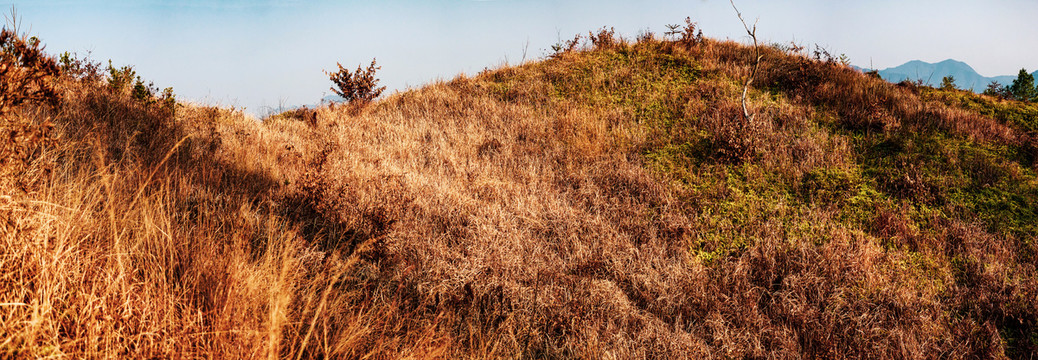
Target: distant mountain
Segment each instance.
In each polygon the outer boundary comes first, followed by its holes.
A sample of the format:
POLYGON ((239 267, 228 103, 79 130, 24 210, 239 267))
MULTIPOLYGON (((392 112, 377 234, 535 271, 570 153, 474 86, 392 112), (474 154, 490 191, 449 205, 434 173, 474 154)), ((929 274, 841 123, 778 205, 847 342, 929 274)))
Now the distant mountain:
POLYGON ((343 98, 333 94, 324 97, 317 103, 300 104, 274 107, 267 107, 253 114, 261 118, 262 118, 284 112, 296 110, 302 108, 306 108, 315 109, 325 104, 334 103, 342 103, 346 101, 343 98))
POLYGON ((338 95, 332 94, 333 95, 329 95, 322 98, 320 104, 329 103, 341 103, 346 102, 346 100, 338 95))
MULTIPOLYGON (((991 82, 996 81, 1004 85, 1010 85, 1016 78, 1017 74, 989 77, 985 77, 979 74, 969 65, 960 61, 949 59, 936 63, 930 63, 918 60, 913 60, 899 66, 889 68, 878 71, 881 77, 890 82, 896 83, 905 80, 915 81, 921 79, 929 86, 939 86, 944 76, 954 76, 957 87, 971 90, 978 93, 984 91, 991 82)), ((1038 76, 1038 70, 1032 74, 1038 76)))

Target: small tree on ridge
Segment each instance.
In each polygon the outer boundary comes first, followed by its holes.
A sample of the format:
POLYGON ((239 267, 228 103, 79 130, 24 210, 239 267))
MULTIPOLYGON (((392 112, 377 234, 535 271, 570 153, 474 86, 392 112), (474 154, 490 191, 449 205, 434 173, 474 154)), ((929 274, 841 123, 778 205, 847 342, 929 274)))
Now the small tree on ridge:
POLYGON ((942 90, 953 90, 957 89, 956 85, 955 84, 955 79, 953 76, 949 75, 942 78, 942 82, 941 87, 942 90))
POLYGON ((1013 97, 1008 87, 996 81, 992 81, 987 87, 982 94, 997 97, 1003 99, 1009 99, 1013 97))
POLYGON ((385 90, 385 86, 380 87, 378 86, 379 79, 375 77, 375 73, 382 67, 376 65, 374 58, 369 66, 365 71, 359 64, 356 70, 352 73, 337 62, 339 70, 331 73, 326 72, 335 86, 331 88, 334 93, 349 102, 359 101, 366 102, 373 100, 379 96, 385 90))
POLYGON ((1021 69, 1016 80, 1015 79, 1010 87, 1010 92, 1012 93, 1013 97, 1020 101, 1032 101, 1038 98, 1038 89, 1035 89, 1034 78, 1031 74, 1027 73, 1026 69, 1021 69))

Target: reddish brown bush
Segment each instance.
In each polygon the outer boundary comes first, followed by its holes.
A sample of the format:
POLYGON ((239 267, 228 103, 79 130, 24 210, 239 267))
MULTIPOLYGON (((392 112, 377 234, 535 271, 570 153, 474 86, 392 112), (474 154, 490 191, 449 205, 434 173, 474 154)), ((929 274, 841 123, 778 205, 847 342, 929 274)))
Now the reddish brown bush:
POLYGON ((33 190, 49 171, 49 165, 37 163, 52 139, 51 132, 53 126, 46 113, 32 107, 57 105, 59 98, 55 85, 59 71, 55 61, 43 53, 43 48, 37 39, 18 34, 14 30, 5 28, 0 31, 0 194, 6 193, 10 186, 14 186, 23 191, 33 190), (32 105, 28 108, 19 112, 14 111, 23 105, 32 105))
POLYGON ((385 86, 379 87, 378 85, 379 79, 375 77, 375 73, 382 67, 376 65, 374 58, 368 68, 363 71, 360 65, 353 73, 342 67, 342 65, 337 63, 339 70, 335 72, 326 72, 335 86, 331 88, 334 93, 349 102, 359 102, 364 103, 369 102, 380 96, 385 89, 385 86))

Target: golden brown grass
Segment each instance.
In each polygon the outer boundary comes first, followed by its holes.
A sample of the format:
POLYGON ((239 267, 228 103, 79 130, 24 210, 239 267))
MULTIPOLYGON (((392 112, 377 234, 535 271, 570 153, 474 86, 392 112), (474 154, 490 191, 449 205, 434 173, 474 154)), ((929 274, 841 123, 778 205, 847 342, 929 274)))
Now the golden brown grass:
POLYGON ((739 127, 741 81, 750 70, 750 49, 728 41, 669 42, 646 37, 632 44, 601 31, 590 48, 562 52, 544 61, 499 69, 392 95, 366 106, 332 106, 286 113, 257 122, 233 110, 191 105, 168 109, 113 91, 96 77, 64 75, 58 107, 27 105, 6 116, 20 116, 22 127, 40 126, 49 118, 57 125, 19 178, 35 187, 0 189, 0 357, 362 358, 805 358, 993 358, 1033 353, 1038 289, 1034 234, 1019 226, 1005 231, 952 200, 959 194, 940 190, 958 180, 933 177, 931 168, 892 169, 886 179, 873 145, 898 141, 899 149, 912 149, 912 134, 935 132, 955 141, 940 150, 961 155, 957 161, 994 174, 988 184, 1031 179, 1034 166, 1015 156, 993 163, 966 151, 980 146, 1022 148, 1030 138, 1021 128, 922 97, 913 89, 887 84, 834 64, 768 48, 749 100, 756 120, 739 127))
POLYGON ((65 78, 61 104, 55 110, 29 106, 10 116, 28 118, 36 123, 8 122, 6 126, 45 126, 48 118, 58 124, 50 144, 32 158, 29 170, 19 172, 19 182, 43 184, 33 189, 5 187, 0 209, 2 248, 0 355, 18 358, 57 357, 147 358, 152 357, 221 357, 225 358, 314 357, 319 354, 435 357, 446 344, 443 336, 432 331, 438 323, 416 324, 388 304, 367 302, 360 289, 336 287, 359 257, 339 250, 323 248, 300 232, 313 220, 281 216, 288 211, 276 203, 284 197, 285 172, 306 166, 302 155, 310 145, 289 132, 294 124, 264 126, 238 112, 190 105, 178 110, 175 118, 163 107, 142 102, 90 79, 65 78), (431 330, 402 333, 396 328, 404 325, 431 330))

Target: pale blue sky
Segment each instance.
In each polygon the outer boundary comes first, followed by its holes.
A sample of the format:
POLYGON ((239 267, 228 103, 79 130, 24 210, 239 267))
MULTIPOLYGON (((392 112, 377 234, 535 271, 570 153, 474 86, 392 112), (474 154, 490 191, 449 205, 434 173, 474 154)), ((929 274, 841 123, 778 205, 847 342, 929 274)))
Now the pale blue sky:
MULTIPOLYGON (((42 39, 49 52, 91 52, 94 60, 134 65, 139 73, 160 87, 173 86, 180 98, 218 105, 246 107, 248 112, 261 114, 280 105, 313 104, 329 93, 330 83, 322 70, 334 69, 337 61, 351 69, 377 56, 383 83, 393 89, 419 86, 430 81, 521 60, 525 47, 528 59, 542 57, 554 42, 609 25, 628 38, 647 28, 662 34, 665 24, 682 22, 687 15, 698 21, 708 37, 746 40, 728 0, 654 0, 632 1, 598 0, 555 1, 543 0, 427 0, 421 1, 183 0, 104 0, 82 1, 36 0, 13 2, 25 26, 42 39)), ((1017 0, 961 1, 858 1, 824 0, 760 1, 743 0, 736 2, 749 21, 759 17, 758 36, 768 41, 819 44, 837 53, 846 53, 857 66, 884 68, 915 59, 933 62, 951 58, 967 62, 984 76, 1016 74, 1020 67, 1038 67, 1037 1, 1017 0)))

